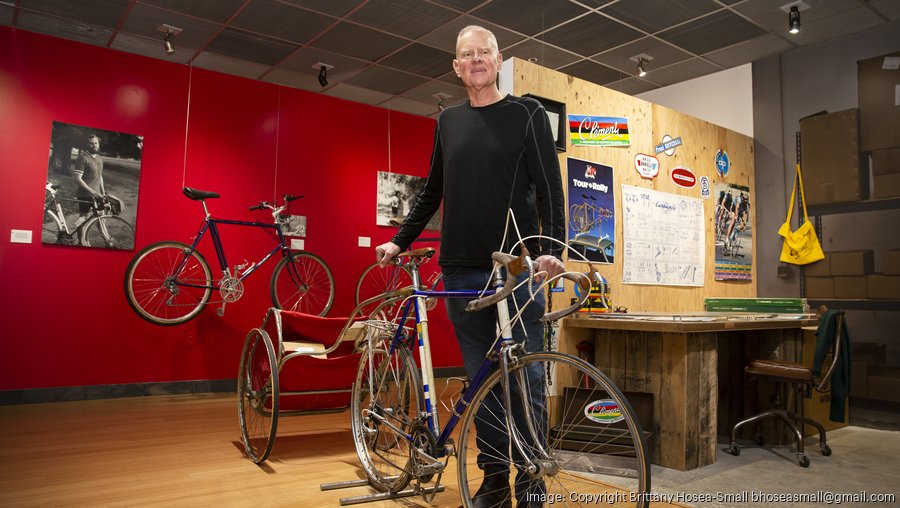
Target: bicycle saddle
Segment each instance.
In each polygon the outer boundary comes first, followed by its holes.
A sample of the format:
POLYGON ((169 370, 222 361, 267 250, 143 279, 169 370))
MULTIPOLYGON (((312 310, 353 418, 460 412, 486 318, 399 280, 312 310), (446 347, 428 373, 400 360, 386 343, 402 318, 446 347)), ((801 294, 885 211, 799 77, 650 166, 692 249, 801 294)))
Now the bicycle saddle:
POLYGON ((217 193, 195 189, 188 187, 183 187, 183 194, 187 197, 192 200, 201 200, 211 198, 217 198, 221 196, 217 193))

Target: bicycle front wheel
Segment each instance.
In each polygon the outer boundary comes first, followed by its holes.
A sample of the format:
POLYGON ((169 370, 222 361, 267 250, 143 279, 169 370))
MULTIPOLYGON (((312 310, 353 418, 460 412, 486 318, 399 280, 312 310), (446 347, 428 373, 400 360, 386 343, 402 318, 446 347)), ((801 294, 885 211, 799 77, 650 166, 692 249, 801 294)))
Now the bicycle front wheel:
POLYGON ((161 242, 147 246, 131 260, 126 271, 124 282, 126 297, 131 308, 143 319, 159 325, 178 325, 196 317, 209 300, 211 292, 211 274, 208 264, 200 254, 185 244, 177 242, 161 242))
MULTIPOLYGON (((357 307, 362 301, 412 285, 412 277, 405 267, 393 265, 383 268, 376 263, 364 269, 357 283, 355 295, 357 307)), ((388 320, 393 318, 400 302, 378 309, 385 314, 388 320)))
POLYGON ((391 334, 387 334, 375 339, 371 348, 363 352, 352 389, 351 414, 351 426, 356 450, 362 466, 372 485, 380 491, 399 492, 411 481, 411 456, 410 439, 414 437, 416 416, 422 409, 422 392, 415 364, 408 349, 400 346, 390 355, 391 334))
POLYGON ((334 278, 326 263, 319 257, 309 252, 292 252, 291 256, 286 256, 279 261, 273 273, 270 285, 271 297, 274 305, 280 309, 298 312, 313 315, 325 316, 333 304, 335 289, 334 278))
POLYGON ((509 383, 511 392, 513 428, 508 425, 503 400, 500 371, 491 374, 476 393, 464 417, 459 438, 458 473, 463 506, 473 506, 473 496, 487 496, 495 502, 508 505, 514 497, 520 505, 525 501, 540 504, 552 499, 564 499, 568 506, 594 506, 601 504, 642 507, 649 506, 650 468, 646 443, 639 424, 628 401, 609 379, 593 366, 577 358, 557 352, 525 354, 510 370, 509 383), (523 469, 527 459, 540 467, 530 474, 523 469), (522 399, 530 400, 531 418, 525 416, 522 399), (526 456, 522 457, 514 440, 521 444, 526 456), (561 388, 587 385, 590 388, 561 388))
POLYGON ((279 404, 279 373, 273 344, 267 332, 257 328, 252 330, 248 335, 243 346, 237 380, 237 390, 242 440, 248 457, 256 463, 266 460, 272 450, 277 427, 279 404))
POLYGON ((90 220, 82 230, 81 242, 83 246, 94 247, 104 247, 125 250, 132 250, 134 247, 134 237, 135 233, 133 228, 128 222, 121 218, 116 216, 100 216, 90 220))

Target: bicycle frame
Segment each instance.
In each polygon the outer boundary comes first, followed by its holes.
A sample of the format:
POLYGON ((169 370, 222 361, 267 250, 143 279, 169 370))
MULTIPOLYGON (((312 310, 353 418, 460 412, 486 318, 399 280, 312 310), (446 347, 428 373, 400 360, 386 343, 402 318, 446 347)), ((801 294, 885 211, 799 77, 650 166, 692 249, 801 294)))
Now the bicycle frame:
MULTIPOLYGON (((437 458, 444 458, 448 453, 447 444, 456 426, 482 384, 498 363, 493 357, 515 343, 512 336, 512 327, 506 299, 497 302, 498 318, 501 328, 501 337, 496 342, 491 354, 487 356, 465 392, 452 408, 451 415, 446 425, 441 429, 433 390, 434 381, 428 325, 427 308, 425 302, 426 298, 463 298, 472 299, 494 294, 495 290, 480 291, 476 290, 450 291, 425 291, 414 289, 404 305, 399 322, 404 324, 412 311, 415 317, 424 401, 428 429, 436 438, 437 458)), ((389 356, 399 347, 406 347, 403 343, 403 329, 401 325, 396 332, 389 351, 389 356)), ((414 271, 414 288, 417 287, 418 272, 414 271)), ((412 435, 404 434, 407 440, 412 441, 412 435)))
MULTIPOLYGON (((206 217, 189 249, 185 254, 183 258, 176 268, 174 273, 180 273, 191 253, 195 252, 202 238, 209 232, 221 270, 223 274, 231 274, 221 240, 218 225, 222 224, 269 229, 274 229, 278 238, 278 244, 262 258, 254 263, 239 274, 235 273, 235 277, 242 281, 264 264, 277 252, 281 251, 283 256, 292 257, 290 249, 287 245, 281 227, 279 223, 269 223, 223 219, 218 219, 211 217, 206 217)), ((206 285, 178 282, 179 285, 190 287, 218 289, 219 286, 214 283, 208 286, 206 285)), ((291 277, 299 280, 298 274, 294 273, 293 264, 289 264, 289 273, 291 277)))

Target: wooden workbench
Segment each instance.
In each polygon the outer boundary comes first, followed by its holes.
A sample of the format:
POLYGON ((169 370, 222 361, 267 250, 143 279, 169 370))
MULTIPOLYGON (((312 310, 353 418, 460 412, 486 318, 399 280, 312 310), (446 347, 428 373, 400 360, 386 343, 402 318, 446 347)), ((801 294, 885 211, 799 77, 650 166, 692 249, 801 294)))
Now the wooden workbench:
POLYGON ((802 328, 816 325, 816 317, 809 315, 743 314, 731 315, 698 313, 687 315, 662 314, 652 315, 600 315, 571 317, 561 320, 560 349, 573 353, 578 342, 587 341, 595 345, 594 364, 625 392, 653 393, 653 417, 651 445, 654 463, 679 470, 689 470, 716 462, 716 435, 739 419, 744 410, 742 360, 747 352, 798 362, 802 344, 802 328), (720 394, 720 379, 726 385, 720 394))

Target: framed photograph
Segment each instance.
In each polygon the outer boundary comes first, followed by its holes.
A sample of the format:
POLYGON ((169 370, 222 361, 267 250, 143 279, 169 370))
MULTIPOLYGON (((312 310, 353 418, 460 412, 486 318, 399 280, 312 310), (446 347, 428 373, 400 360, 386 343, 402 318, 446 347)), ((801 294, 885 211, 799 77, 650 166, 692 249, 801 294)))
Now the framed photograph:
POLYGON ((141 168, 143 139, 140 135, 54 121, 51 133, 41 236, 42 244, 133 250, 141 168))
POLYGON ((566 124, 566 104, 531 94, 524 94, 524 97, 530 97, 540 102, 544 107, 546 111, 557 151, 566 152, 566 135, 567 131, 566 124))
MULTIPOLYGON (((421 190, 425 185, 427 178, 410 175, 378 171, 377 194, 376 224, 380 226, 399 226, 405 220, 421 190)), ((440 212, 437 212, 429 221, 425 228, 429 230, 440 230, 440 212)))

